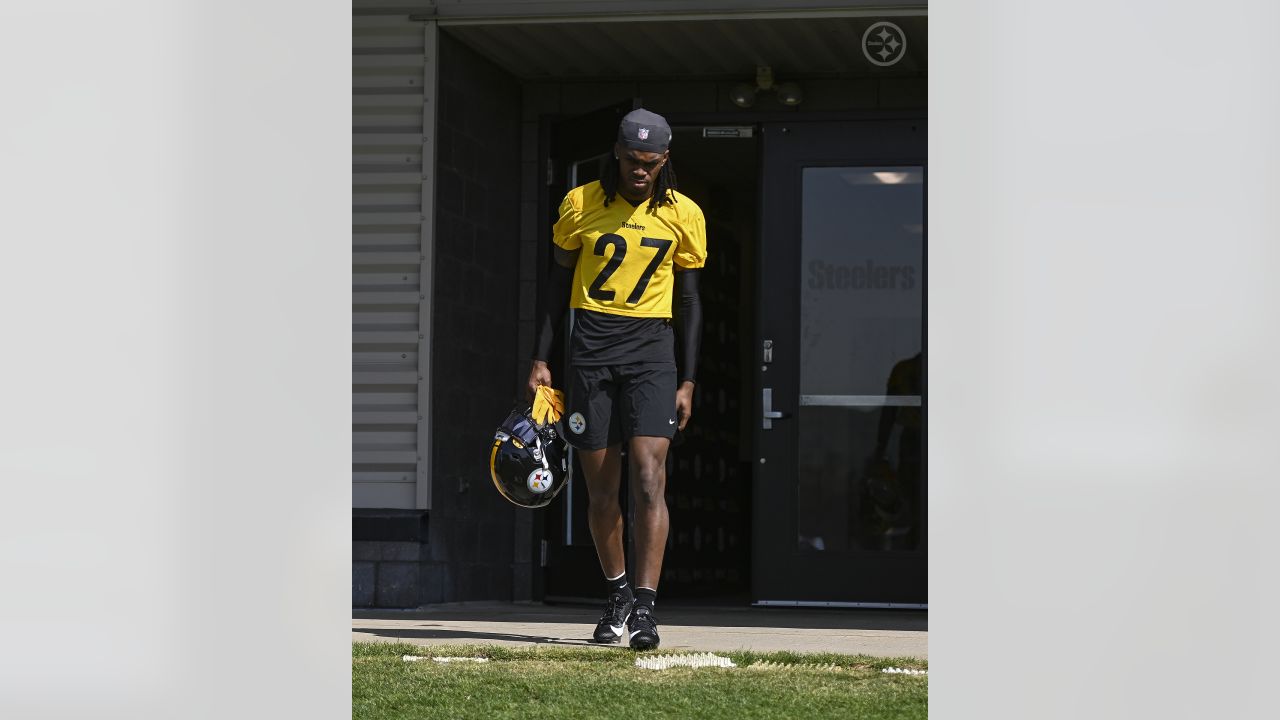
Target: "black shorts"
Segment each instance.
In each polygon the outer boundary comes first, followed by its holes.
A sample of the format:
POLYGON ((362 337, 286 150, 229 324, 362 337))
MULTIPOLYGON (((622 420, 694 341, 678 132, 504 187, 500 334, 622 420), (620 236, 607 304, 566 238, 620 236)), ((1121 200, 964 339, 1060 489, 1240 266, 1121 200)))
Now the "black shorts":
POLYGON ((564 421, 567 440, 577 449, 594 450, 611 446, 635 436, 674 437, 677 425, 675 401, 676 385, 676 369, 674 363, 633 363, 635 364, 572 368, 564 421))

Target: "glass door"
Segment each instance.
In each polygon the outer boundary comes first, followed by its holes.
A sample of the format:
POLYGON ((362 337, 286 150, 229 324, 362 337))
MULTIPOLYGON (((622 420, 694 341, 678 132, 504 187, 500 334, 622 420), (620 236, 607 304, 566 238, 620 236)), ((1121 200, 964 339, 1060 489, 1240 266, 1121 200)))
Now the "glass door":
POLYGON ((925 233, 926 130, 923 120, 779 124, 765 127, 761 252, 758 394, 755 429, 758 466, 753 499, 753 593, 757 604, 919 606, 927 604, 927 481, 925 469, 925 233))

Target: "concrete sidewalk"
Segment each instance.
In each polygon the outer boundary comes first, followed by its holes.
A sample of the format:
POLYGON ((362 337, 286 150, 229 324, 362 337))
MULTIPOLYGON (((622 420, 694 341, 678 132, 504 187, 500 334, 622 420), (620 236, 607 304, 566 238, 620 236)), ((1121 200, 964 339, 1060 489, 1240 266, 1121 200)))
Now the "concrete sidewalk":
MULTIPOLYGON (((664 651, 727 651, 734 650, 820 652, 928 659, 927 611, 910 610, 806 609, 737 607, 719 608, 664 606, 660 603, 656 613, 664 651)), ((375 610, 353 610, 352 640, 362 642, 405 642, 422 645, 453 644, 540 645, 615 648, 626 645, 601 646, 588 642, 601 609, 585 606, 514 603, 458 603, 429 606, 413 611, 375 610)))

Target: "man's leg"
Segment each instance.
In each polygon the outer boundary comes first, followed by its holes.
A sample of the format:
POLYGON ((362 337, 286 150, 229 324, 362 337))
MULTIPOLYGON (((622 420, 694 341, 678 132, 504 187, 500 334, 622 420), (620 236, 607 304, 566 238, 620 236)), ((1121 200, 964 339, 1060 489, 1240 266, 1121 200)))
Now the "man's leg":
POLYGON ((634 505, 633 530, 635 537, 636 559, 635 588, 658 589, 669 526, 668 510, 665 498, 666 460, 670 439, 663 437, 637 436, 630 439, 630 476, 631 494, 634 505))
POLYGON ((624 437, 628 438, 629 458, 629 479, 633 509, 632 528, 635 545, 635 604, 628 620, 629 642, 632 649, 645 650, 657 648, 660 642, 653 612, 668 532, 669 520, 665 497, 667 451, 676 426, 676 399, 675 366, 669 363, 639 363, 618 369, 621 382, 618 397, 624 437))
POLYGON ((613 578, 625 573, 625 558, 623 542, 623 520, 618 499, 621 475, 620 458, 620 444, 596 450, 577 450, 577 456, 584 472, 589 499, 588 519, 591 532, 605 578, 613 578))
POLYGON ((623 544, 623 522, 618 499, 621 476, 620 457, 620 432, 614 421, 617 383, 611 370, 606 367, 574 367, 572 371, 565 415, 565 427, 571 434, 568 439, 574 446, 585 476, 589 502, 589 526, 605 578, 615 578, 626 570, 623 544))
POLYGON ((574 368, 568 402, 568 428, 584 473, 588 496, 588 523, 604 577, 606 589, 605 609, 593 633, 594 642, 610 643, 620 641, 634 598, 625 575, 625 559, 623 539, 623 521, 618 497, 621 478, 620 453, 620 431, 614 419, 617 384, 611 370, 606 367, 574 368))
POLYGON ((635 565, 636 569, 635 602, 628 624, 630 647, 639 650, 650 650, 658 647, 660 641, 654 609, 669 525, 669 519, 665 496, 666 473, 665 462, 670 440, 664 437, 636 436, 630 440, 630 479, 633 504, 633 528, 636 550, 635 565))
POLYGON ((588 516, 590 529, 607 586, 607 596, 603 613, 593 633, 593 641, 599 643, 615 643, 621 639, 634 602, 634 596, 625 576, 625 558, 623 540, 623 521, 618 498, 620 483, 620 444, 597 450, 579 450, 578 454, 584 473, 588 490, 588 516))

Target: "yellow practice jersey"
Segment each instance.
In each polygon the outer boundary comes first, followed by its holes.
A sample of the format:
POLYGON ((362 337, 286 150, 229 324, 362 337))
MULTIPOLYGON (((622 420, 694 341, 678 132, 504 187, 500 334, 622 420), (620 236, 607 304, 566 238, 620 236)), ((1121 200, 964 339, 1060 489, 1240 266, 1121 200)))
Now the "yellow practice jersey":
POLYGON ((553 233, 554 244, 568 251, 581 250, 575 271, 570 302, 571 307, 624 316, 671 318, 675 265, 688 269, 701 268, 707 260, 705 222, 701 209, 688 197, 675 191, 669 191, 676 201, 650 211, 647 200, 635 208, 618 194, 606 208, 601 184, 597 181, 570 190, 562 201, 553 233))

